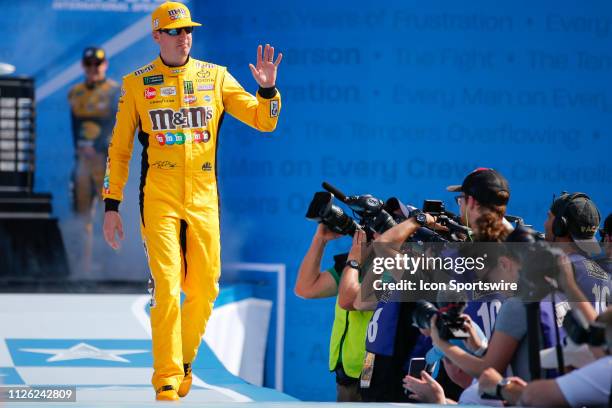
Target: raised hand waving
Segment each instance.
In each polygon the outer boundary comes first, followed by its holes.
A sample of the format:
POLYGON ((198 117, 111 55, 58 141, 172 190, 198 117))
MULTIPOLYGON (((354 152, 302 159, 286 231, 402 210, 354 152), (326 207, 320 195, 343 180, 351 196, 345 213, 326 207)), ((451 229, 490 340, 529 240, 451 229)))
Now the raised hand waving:
POLYGON ((248 64, 254 78, 260 87, 265 88, 270 88, 275 86, 278 66, 282 59, 282 53, 279 53, 275 62, 274 59, 274 48, 267 43, 264 48, 259 44, 257 51, 257 65, 248 64))

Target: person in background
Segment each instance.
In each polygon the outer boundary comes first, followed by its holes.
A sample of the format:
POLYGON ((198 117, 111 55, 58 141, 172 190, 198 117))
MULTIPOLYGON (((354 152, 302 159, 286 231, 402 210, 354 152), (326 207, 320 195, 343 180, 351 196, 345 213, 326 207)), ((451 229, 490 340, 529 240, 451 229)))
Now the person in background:
POLYGON ((573 274, 564 275, 562 284, 569 299, 574 301, 572 307, 578 307, 587 319, 591 321, 607 307, 612 291, 612 282, 609 273, 602 268, 594 259, 601 252, 601 248, 595 237, 600 221, 600 213, 594 202, 585 193, 562 193, 552 204, 548 212, 548 217, 544 225, 546 240, 562 248, 571 262, 573 270, 573 274), (584 303, 580 300, 589 300, 584 303))
POLYGON ((105 76, 109 65, 105 51, 98 47, 92 46, 84 49, 81 63, 85 77, 84 81, 73 86, 69 91, 68 96, 71 112, 71 124, 75 153, 75 164, 72 180, 72 188, 73 208, 78 217, 83 221, 86 234, 86 238, 82 241, 83 245, 82 259, 79 266, 85 275, 90 274, 93 240, 93 218, 95 214, 96 203, 100 200, 101 186, 104 178, 106 159, 106 154, 114 122, 119 91, 119 84, 105 76))
POLYGON ((605 219, 603 227, 600 231, 601 243, 603 247, 603 252, 601 257, 598 261, 599 265, 605 270, 606 270, 608 274, 612 276, 612 212, 605 219))
POLYGON ((612 345, 612 307, 610 307, 598 316, 597 322, 605 326, 605 340, 602 346, 590 346, 590 350, 596 360, 574 371, 554 379, 539 380, 528 383, 517 377, 504 378, 497 370, 490 368, 484 370, 479 379, 479 392, 495 396, 511 405, 551 407, 597 407, 612 406, 611 388, 612 384, 612 356, 610 352, 612 345))

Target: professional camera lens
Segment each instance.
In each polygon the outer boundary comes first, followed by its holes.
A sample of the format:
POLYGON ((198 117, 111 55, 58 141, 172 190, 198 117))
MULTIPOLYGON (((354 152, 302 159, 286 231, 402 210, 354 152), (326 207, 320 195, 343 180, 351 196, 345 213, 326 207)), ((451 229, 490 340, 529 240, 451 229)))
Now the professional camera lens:
POLYGON ((437 307, 429 302, 422 300, 416 302, 412 315, 412 323, 416 326, 421 329, 430 329, 430 324, 431 319, 438 311, 437 307))
POLYGON ((355 234, 358 225, 350 216, 346 215, 342 209, 332 203, 333 195, 327 192, 316 192, 307 211, 306 218, 314 221, 321 222, 333 231, 342 234, 352 236, 355 234))

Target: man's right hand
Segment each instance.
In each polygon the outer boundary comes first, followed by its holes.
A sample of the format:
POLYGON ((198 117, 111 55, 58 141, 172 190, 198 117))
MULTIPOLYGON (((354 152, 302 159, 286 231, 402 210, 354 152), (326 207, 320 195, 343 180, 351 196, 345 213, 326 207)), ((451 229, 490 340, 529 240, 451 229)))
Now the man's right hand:
POLYGON ((117 211, 109 211, 105 212, 103 228, 104 237, 106 241, 113 249, 117 250, 120 246, 119 242, 116 238, 116 232, 120 241, 124 239, 124 235, 121 216, 117 211))

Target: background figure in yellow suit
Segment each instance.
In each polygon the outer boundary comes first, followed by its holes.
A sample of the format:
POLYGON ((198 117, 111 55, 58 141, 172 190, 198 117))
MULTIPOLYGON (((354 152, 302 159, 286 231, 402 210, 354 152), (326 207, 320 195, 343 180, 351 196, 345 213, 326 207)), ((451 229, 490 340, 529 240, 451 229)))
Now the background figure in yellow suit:
MULTIPOLYGON (((93 220, 96 206, 99 202, 100 196, 100 188, 105 172, 106 156, 115 118, 119 85, 114 81, 106 77, 108 62, 105 51, 98 47, 87 47, 83 52, 82 65, 85 76, 85 81, 75 85, 69 90, 68 98, 71 108, 71 119, 76 161, 72 181, 72 195, 75 213, 79 216, 79 221, 85 224, 85 239, 79 239, 82 257, 76 266, 83 275, 90 276, 93 241, 93 220)), ((78 231, 78 237, 82 237, 82 232, 78 231)))
POLYGON ((111 247, 118 249, 117 236, 123 240, 122 223, 118 208, 127 178, 135 131, 143 147, 140 192, 141 231, 152 277, 151 315, 154 369, 152 381, 158 400, 175 400, 188 393, 192 381, 191 364, 194 360, 217 294, 220 271, 220 243, 216 151, 219 127, 225 112, 260 131, 274 131, 281 107, 280 95, 275 87, 277 68, 283 55, 274 60, 274 47, 258 46, 256 66, 249 66, 259 87, 256 97, 247 93, 224 67, 193 59, 190 55, 193 27, 201 25, 192 21, 189 9, 181 3, 165 2, 152 13, 153 38, 161 50, 157 59, 124 77, 116 121, 109 150, 103 189, 105 203, 104 236, 111 247), (180 306, 181 288, 185 294, 185 302, 180 306))

